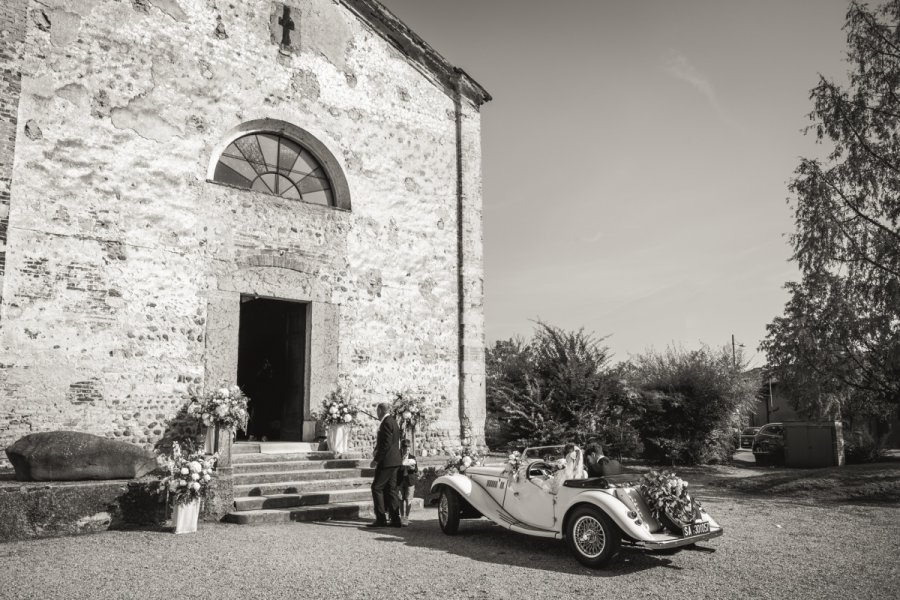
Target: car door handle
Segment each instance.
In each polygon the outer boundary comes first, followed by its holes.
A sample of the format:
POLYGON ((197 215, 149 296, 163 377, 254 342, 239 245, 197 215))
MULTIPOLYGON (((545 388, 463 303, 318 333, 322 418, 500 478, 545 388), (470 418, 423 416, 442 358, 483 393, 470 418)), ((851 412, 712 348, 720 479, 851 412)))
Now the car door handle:
POLYGON ((513 495, 517 497, 519 496, 519 492, 517 491, 512 494, 515 494, 513 495))

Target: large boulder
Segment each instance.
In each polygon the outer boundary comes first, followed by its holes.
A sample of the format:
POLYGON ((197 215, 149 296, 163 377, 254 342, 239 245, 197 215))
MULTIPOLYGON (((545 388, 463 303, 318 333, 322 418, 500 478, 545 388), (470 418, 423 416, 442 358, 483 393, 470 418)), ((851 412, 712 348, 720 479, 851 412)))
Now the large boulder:
POLYGON ((129 479, 143 476, 156 468, 157 464, 153 454, 132 444, 85 433, 66 431, 29 434, 20 439, 6 449, 6 453, 16 472, 16 479, 20 481, 63 481, 129 479))

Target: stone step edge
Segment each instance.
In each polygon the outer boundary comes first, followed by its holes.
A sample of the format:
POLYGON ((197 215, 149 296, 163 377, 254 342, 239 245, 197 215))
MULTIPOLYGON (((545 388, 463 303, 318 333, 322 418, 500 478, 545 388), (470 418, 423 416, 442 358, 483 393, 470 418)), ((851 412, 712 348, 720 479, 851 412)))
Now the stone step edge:
POLYGON ((291 462, 314 461, 347 460, 351 460, 362 461, 366 463, 370 462, 371 458, 360 453, 345 454, 341 454, 325 451, 308 453, 304 452, 298 453, 268 454, 255 454, 251 453, 237 454, 232 454, 232 464, 253 464, 265 462, 291 462))
MULTIPOLYGON (((370 485, 372 481, 372 477, 361 477, 357 478, 342 478, 318 480, 309 480, 295 481, 277 482, 253 484, 234 484, 235 495, 241 490, 247 488, 251 489, 266 486, 294 487, 300 489, 304 486, 327 485, 329 486, 338 484, 345 485, 350 489, 364 485, 370 485)), ((310 490, 309 493, 314 492, 318 490, 310 490)), ((303 492, 291 492, 294 493, 305 493, 303 492)))
POLYGON ((358 501, 360 496, 364 499, 371 498, 371 490, 361 485, 359 488, 316 491, 304 493, 271 494, 256 496, 238 496, 234 498, 234 509, 230 512, 244 512, 263 509, 261 508, 239 508, 239 505, 264 503, 268 500, 285 503, 281 508, 324 505, 336 503, 358 501))
MULTIPOLYGON (((262 509, 250 511, 232 511, 225 515, 222 520, 230 523, 242 525, 281 523, 287 523, 295 521, 323 521, 335 518, 364 518, 371 515, 372 501, 361 501, 334 503, 322 505, 316 505, 280 508, 276 509, 262 509), (294 516, 323 515, 319 518, 303 519, 294 516)), ((424 501, 420 498, 414 498, 412 504, 412 510, 416 511, 424 509, 424 501)))
POLYGON ((259 462, 275 462, 298 461, 310 460, 310 461, 333 460, 353 460, 357 458, 353 457, 343 457, 339 456, 335 453, 327 451, 320 451, 316 452, 304 452, 275 454, 247 453, 232 454, 232 464, 251 464, 259 462))
MULTIPOLYGON (((285 467, 291 465, 313 465, 320 463, 324 466, 325 463, 335 462, 344 463, 357 463, 357 466, 347 467, 324 467, 325 469, 346 468, 368 468, 369 461, 357 459, 319 459, 311 460, 302 459, 298 460, 289 460, 265 462, 246 462, 232 463, 233 467, 243 467, 263 468, 276 466, 285 467)), ((312 469, 312 466, 303 466, 296 470, 312 469)))
MULTIPOLYGON (((339 468, 321 469, 300 469, 284 471, 250 472, 233 473, 235 479, 242 477, 265 476, 282 476, 289 477, 298 474, 332 474, 336 473, 351 474, 363 471, 374 471, 374 469, 359 467, 337 467, 339 468)), ((321 480, 327 480, 332 479, 327 477, 321 480)), ((372 473, 370 473, 368 478, 372 478, 372 473)), ((358 475, 358 477, 363 477, 363 475, 358 475)), ((312 481, 320 481, 318 480, 309 480, 312 481)))

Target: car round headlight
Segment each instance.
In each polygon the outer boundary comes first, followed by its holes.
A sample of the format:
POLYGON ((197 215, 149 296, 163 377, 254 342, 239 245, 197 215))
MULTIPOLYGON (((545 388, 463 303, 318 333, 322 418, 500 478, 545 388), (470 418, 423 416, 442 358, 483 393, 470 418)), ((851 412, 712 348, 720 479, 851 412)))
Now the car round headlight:
POLYGON ((632 520, 637 518, 638 514, 634 511, 630 511, 627 513, 627 517, 632 520))

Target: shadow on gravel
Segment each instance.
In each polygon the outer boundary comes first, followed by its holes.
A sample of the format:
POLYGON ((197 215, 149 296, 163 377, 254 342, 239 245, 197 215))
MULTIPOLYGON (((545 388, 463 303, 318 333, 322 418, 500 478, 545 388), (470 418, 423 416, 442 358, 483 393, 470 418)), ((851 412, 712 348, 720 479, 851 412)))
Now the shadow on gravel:
POLYGON ((444 535, 435 519, 413 521, 410 527, 369 530, 362 524, 343 522, 329 522, 324 524, 339 527, 353 527, 370 532, 378 542, 399 543, 411 547, 445 552, 480 562, 537 569, 555 573, 590 574, 601 577, 613 577, 630 574, 653 568, 682 569, 665 556, 628 548, 624 548, 604 569, 595 571, 581 566, 570 553, 562 541, 532 537, 508 531, 486 520, 465 520, 461 524, 459 533, 453 536, 444 535))

